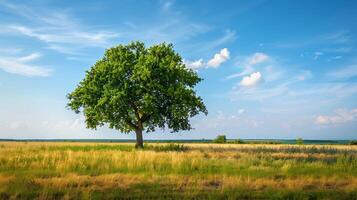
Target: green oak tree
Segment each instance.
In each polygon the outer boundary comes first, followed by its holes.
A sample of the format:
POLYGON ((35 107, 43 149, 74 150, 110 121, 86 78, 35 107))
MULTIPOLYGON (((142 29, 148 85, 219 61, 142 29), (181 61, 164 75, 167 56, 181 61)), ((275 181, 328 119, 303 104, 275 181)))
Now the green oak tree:
POLYGON ((142 131, 151 132, 158 128, 168 128, 173 132, 192 129, 188 119, 202 112, 207 115, 207 110, 201 98, 197 95, 193 87, 202 80, 196 72, 186 67, 180 55, 174 51, 172 44, 163 43, 146 48, 143 42, 132 42, 127 45, 120 45, 106 50, 104 57, 97 61, 86 74, 85 78, 80 82, 73 92, 66 95, 69 100, 68 107, 78 113, 82 112, 84 114, 87 128, 95 129, 106 124, 112 129, 116 129, 123 133, 136 132, 136 148, 143 148, 143 140, 142 131))

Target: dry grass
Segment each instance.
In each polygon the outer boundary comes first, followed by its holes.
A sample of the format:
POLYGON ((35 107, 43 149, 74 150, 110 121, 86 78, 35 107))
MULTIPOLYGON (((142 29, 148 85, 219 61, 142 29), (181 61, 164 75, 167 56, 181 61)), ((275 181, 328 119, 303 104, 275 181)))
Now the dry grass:
POLYGON ((258 144, 184 144, 185 151, 172 151, 163 144, 153 144, 146 150, 135 150, 132 143, 113 143, 27 142, 1 142, 0 147, 0 199, 13 198, 63 199, 142 198, 203 198, 219 199, 224 198, 258 198, 267 199, 288 198, 303 199, 310 196, 329 199, 337 197, 341 199, 357 198, 357 146, 337 145, 280 145, 258 144))

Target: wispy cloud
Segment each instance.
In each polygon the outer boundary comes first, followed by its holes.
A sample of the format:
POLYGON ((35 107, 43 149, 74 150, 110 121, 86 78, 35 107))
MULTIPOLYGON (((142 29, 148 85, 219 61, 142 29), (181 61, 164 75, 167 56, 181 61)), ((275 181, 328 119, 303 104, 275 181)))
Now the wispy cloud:
POLYGON ((355 77, 357 77, 357 64, 353 65, 352 65, 335 70, 328 73, 327 76, 332 78, 341 79, 347 79, 355 77))
MULTIPOLYGON (((106 26, 105 24, 101 27, 89 25, 85 23, 85 19, 78 19, 68 10, 54 10, 50 8, 42 9, 24 4, 17 5, 5 2, 0 2, 0 6, 4 7, 8 12, 26 19, 29 23, 4 24, 0 26, 1 34, 16 34, 32 38, 42 42, 47 46, 45 48, 53 50, 63 54, 67 54, 73 56, 86 54, 88 48, 98 48, 102 49, 107 48, 119 42, 128 42, 134 40, 132 39, 145 41, 149 45, 156 43, 165 42, 174 43, 179 46, 181 44, 186 42, 199 34, 205 33, 211 30, 210 26, 192 21, 188 19, 179 12, 174 11, 170 9, 175 1, 160 1, 161 9, 166 9, 167 12, 159 13, 160 17, 158 20, 153 20, 149 23, 141 21, 125 21, 126 26, 111 28, 101 28, 106 26)), ((235 32, 230 30, 226 30, 224 37, 212 43, 206 43, 213 47, 229 41, 235 36, 235 32)))
POLYGON ((300 73, 302 74, 297 75, 297 79, 301 81, 303 81, 312 77, 312 75, 311 71, 307 70, 304 70, 300 73))
POLYGON ((48 48, 64 53, 71 54, 72 52, 62 50, 70 48, 75 51, 85 47, 105 47, 110 44, 112 39, 119 37, 119 34, 112 31, 100 30, 85 26, 79 23, 77 19, 66 12, 58 10, 39 10, 22 4, 18 5, 2 2, 0 6, 6 7, 9 12, 29 20, 29 25, 20 24, 4 25, 0 28, 7 30, 6 33, 18 34, 36 39, 47 44, 48 48))
MULTIPOLYGON (((357 85, 350 84, 344 83, 318 83, 310 85, 308 88, 294 87, 297 84, 301 84, 306 80, 312 77, 311 71, 304 70, 294 75, 290 74, 289 76, 282 76, 280 79, 266 85, 262 84, 257 87, 241 87, 242 85, 235 86, 230 93, 231 100, 260 101, 277 98, 283 97, 290 100, 299 99, 310 99, 314 98, 321 99, 328 99, 333 97, 335 100, 349 97, 357 93, 357 85)), ((245 79, 252 81, 256 80, 258 76, 254 79, 250 77, 245 79)))
POLYGON ((208 49, 213 49, 221 46, 226 44, 230 42, 232 42, 237 38, 237 34, 236 31, 228 29, 227 28, 222 36, 216 39, 217 40, 210 41, 206 44, 205 44, 203 49, 207 50, 208 49))
POLYGON ((304 97, 306 98, 313 97, 330 100, 336 100, 350 97, 353 95, 357 94, 357 84, 353 83, 317 83, 312 85, 311 85, 307 88, 303 88, 291 90, 289 93, 289 95, 295 98, 300 98, 304 97))
POLYGON ((240 77, 248 75, 254 72, 255 71, 254 66, 257 65, 264 63, 272 59, 266 54, 259 52, 257 52, 245 58, 242 58, 242 61, 239 61, 238 64, 242 69, 243 67, 243 71, 240 71, 242 72, 232 74, 226 77, 226 79, 231 79, 240 77))
POLYGON ((306 38, 302 39, 299 41, 289 42, 285 42, 277 43, 275 46, 279 48, 298 48, 316 45, 322 46, 335 45, 339 45, 339 46, 343 45, 345 46, 341 48, 349 48, 350 42, 351 44, 351 39, 350 32, 346 30, 342 30, 340 31, 332 32, 330 33, 313 36, 310 38, 306 38))
POLYGON ((101 47, 105 47, 105 45, 109 44, 109 39, 114 38, 118 36, 118 34, 109 32, 89 32, 77 30, 72 30, 66 29, 69 27, 50 27, 32 28, 24 26, 12 25, 14 26, 8 26, 9 29, 14 31, 15 33, 19 33, 29 37, 31 37, 50 44, 69 44, 73 45, 92 46, 96 47, 97 46, 101 47))
POLYGON ((37 53, 34 53, 27 56, 21 57, 0 57, 0 68, 4 71, 9 73, 27 76, 33 77, 31 76, 37 76, 46 77, 51 75, 52 71, 52 70, 47 68, 31 64, 28 63, 39 58, 41 54, 37 53))
POLYGON ((336 113, 333 115, 318 115, 315 119, 315 123, 319 125, 334 125, 344 123, 353 122, 357 120, 357 109, 348 110, 342 109, 340 109, 334 112, 336 113))
POLYGON ((151 44, 152 43, 165 42, 178 43, 186 41, 200 34, 207 32, 210 28, 209 26, 202 24, 193 22, 180 18, 174 18, 155 23, 155 22, 149 25, 145 24, 137 24, 137 28, 127 31, 122 31, 121 33, 123 38, 127 39, 131 38, 135 38, 146 41, 151 44))
POLYGON ((251 87, 253 88, 245 87, 234 87, 232 91, 230 92, 230 96, 231 100, 236 101, 236 100, 251 101, 261 101, 281 95, 289 91, 288 87, 289 83, 283 83, 272 87, 251 87))
POLYGON ((161 8, 163 11, 167 11, 168 10, 172 7, 175 2, 175 0, 163 0, 159 3, 161 4, 161 8))
POLYGON ((325 48, 323 48, 323 51, 331 53, 347 53, 351 52, 353 48, 349 46, 343 46, 341 47, 325 48))
POLYGON ((350 42, 351 40, 350 32, 346 30, 343 30, 339 31, 322 35, 319 38, 322 40, 329 41, 338 44, 345 44, 350 42))
POLYGON ((259 64, 265 62, 269 59, 269 56, 263 53, 258 53, 260 52, 253 54, 252 57, 251 56, 248 60, 248 64, 250 65, 254 65, 259 64))

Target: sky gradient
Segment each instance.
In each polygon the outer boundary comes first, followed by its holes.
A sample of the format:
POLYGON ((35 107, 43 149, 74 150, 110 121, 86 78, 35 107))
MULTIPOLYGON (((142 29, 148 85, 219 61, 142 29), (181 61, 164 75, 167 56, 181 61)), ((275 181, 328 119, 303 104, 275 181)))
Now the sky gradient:
POLYGON ((187 66, 197 71, 204 80, 197 87, 197 92, 203 99, 209 112, 208 116, 200 115, 191 120, 194 130, 170 134, 168 130, 159 130, 154 133, 144 134, 144 139, 190 139, 213 138, 220 134, 225 134, 229 138, 266 138, 293 139, 299 137, 306 139, 357 139, 357 53, 356 49, 357 29, 357 1, 249 1, 153 1, 46 1, 42 0, 28 1, 0 1, 0 138, 22 139, 85 138, 134 138, 134 134, 125 135, 105 127, 94 130, 86 130, 83 117, 66 108, 66 94, 72 91, 88 70, 103 55, 106 48, 136 40, 144 41, 147 46, 162 42, 173 43, 175 49, 183 58, 187 66))

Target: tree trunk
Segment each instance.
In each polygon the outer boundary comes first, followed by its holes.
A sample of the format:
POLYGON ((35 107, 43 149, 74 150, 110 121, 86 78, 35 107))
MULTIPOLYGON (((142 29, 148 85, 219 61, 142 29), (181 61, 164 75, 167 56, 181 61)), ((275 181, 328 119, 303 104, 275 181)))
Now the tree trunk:
POLYGON ((144 146, 143 147, 143 142, 142 129, 137 129, 135 130, 136 136, 136 143, 135 148, 143 148, 144 146))

